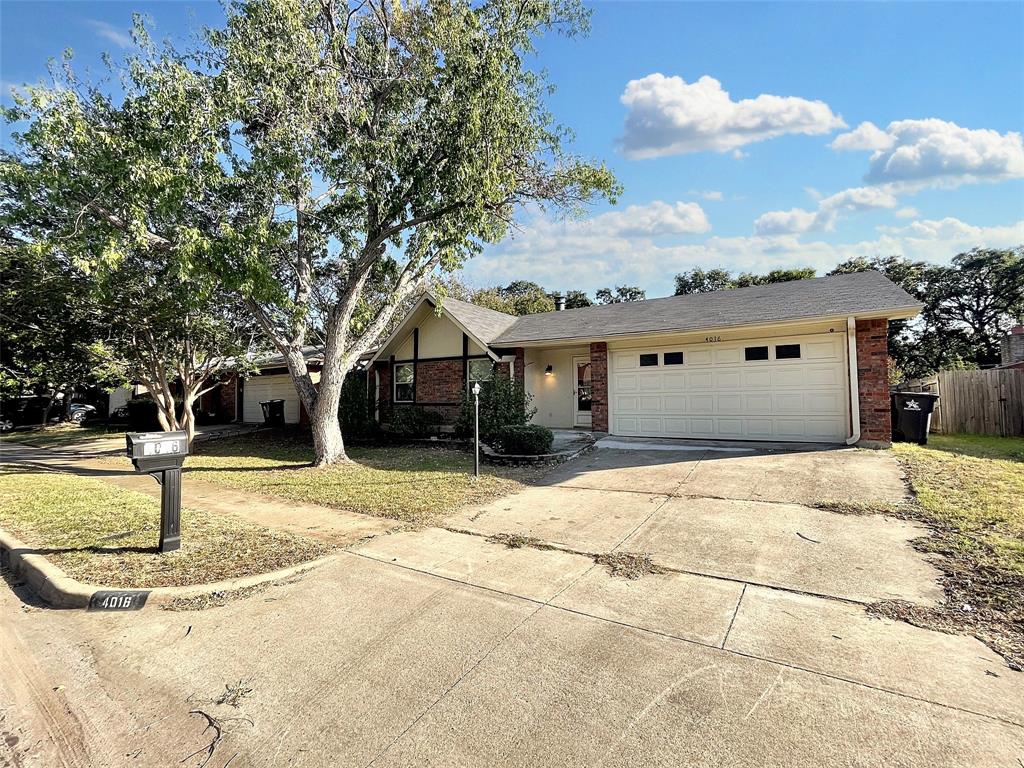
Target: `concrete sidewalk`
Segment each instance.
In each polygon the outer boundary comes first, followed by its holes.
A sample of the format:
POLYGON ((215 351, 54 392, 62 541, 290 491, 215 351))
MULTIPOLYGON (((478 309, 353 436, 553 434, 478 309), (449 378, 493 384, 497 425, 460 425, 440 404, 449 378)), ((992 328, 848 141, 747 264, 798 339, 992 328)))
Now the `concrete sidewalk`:
MULTIPOLYGON (((338 546, 346 546, 368 537, 392 531, 402 527, 398 522, 339 509, 294 501, 277 499, 225 488, 194 478, 187 469, 183 472, 182 493, 182 507, 236 516, 267 527, 317 538, 338 546)), ((60 471, 97 479, 159 499, 161 491, 158 483, 149 475, 137 473, 130 469, 120 469, 108 459, 94 456, 84 456, 75 451, 5 446, 0 458, 1 462, 53 471, 60 471)))

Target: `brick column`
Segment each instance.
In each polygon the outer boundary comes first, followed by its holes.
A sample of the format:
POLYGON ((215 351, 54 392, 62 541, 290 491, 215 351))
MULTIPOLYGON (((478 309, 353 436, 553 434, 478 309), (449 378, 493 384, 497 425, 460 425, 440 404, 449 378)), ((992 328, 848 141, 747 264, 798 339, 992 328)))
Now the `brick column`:
POLYGON ((591 403, 591 414, 592 430, 600 432, 609 432, 607 354, 607 344, 603 342, 590 343, 591 379, 592 392, 591 403))
POLYGON ((222 383, 219 392, 219 413, 232 422, 239 420, 239 415, 237 412, 237 395, 238 375, 233 373, 227 380, 222 383))
POLYGON ((521 347, 515 348, 514 378, 519 385, 525 386, 525 349, 521 347))
MULTIPOLYGON (((374 368, 370 376, 370 382, 369 386, 373 386, 372 380, 373 378, 372 374, 375 373, 379 376, 379 399, 376 405, 382 421, 387 421, 390 415, 391 399, 391 370, 389 361, 378 361, 374 363, 374 368)), ((370 391, 370 398, 374 397, 372 388, 370 391)))
POLYGON ((887 319, 873 320, 857 320, 856 325, 856 337, 861 435, 862 441, 887 445, 891 443, 891 417, 888 370, 887 319))

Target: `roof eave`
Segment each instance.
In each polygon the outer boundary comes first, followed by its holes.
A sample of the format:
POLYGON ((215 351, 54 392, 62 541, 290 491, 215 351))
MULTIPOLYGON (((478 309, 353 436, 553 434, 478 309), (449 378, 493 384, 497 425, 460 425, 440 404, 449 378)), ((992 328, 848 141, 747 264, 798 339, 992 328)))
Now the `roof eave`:
POLYGON ((564 346, 635 337, 664 336, 694 333, 711 333, 739 328, 762 328, 780 326, 802 325, 815 322, 844 321, 848 317, 859 319, 908 319, 918 315, 923 308, 924 304, 914 304, 900 307, 871 311, 817 315, 759 323, 747 323, 679 329, 649 330, 621 333, 611 333, 594 336, 564 337, 516 340, 499 337, 492 343, 498 347, 515 347, 564 346))

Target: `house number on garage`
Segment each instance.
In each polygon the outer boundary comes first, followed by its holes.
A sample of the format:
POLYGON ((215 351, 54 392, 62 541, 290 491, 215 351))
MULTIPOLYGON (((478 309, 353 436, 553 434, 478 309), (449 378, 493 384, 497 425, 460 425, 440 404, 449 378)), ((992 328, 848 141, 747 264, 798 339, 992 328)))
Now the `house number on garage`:
POLYGON ((710 343, 717 342, 722 342, 722 336, 706 336, 705 341, 710 343))

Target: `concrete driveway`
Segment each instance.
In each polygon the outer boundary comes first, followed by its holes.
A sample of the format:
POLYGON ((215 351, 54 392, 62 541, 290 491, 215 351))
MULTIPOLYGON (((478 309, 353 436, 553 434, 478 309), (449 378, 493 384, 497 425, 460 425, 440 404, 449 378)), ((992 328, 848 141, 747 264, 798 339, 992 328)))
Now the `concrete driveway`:
POLYGON ((1024 679, 979 641, 866 616, 863 603, 892 594, 925 603, 940 598, 933 569, 907 542, 924 532, 900 521, 825 513, 805 505, 819 498, 898 499, 904 491, 897 464, 886 454, 848 450, 806 453, 628 452, 602 449, 580 462, 557 469, 542 486, 453 517, 446 526, 386 534, 339 553, 332 564, 218 608, 196 612, 148 611, 121 615, 39 611, 6 590, 0 597, 0 731, 22 765, 199 765, 213 736, 198 709, 220 718, 225 731, 210 766, 660 766, 729 767, 906 766, 1017 767, 1024 756, 1024 679), (612 576, 587 553, 640 550, 674 570, 630 580, 612 576), (486 539, 493 532, 517 532, 557 542, 571 551, 525 547, 513 549, 486 539), (225 686, 242 680, 250 690, 237 709, 215 701, 225 686))
POLYGON ((740 452, 712 450, 600 450, 549 473, 544 485, 448 519, 451 527, 482 534, 517 533, 532 536, 578 551, 595 554, 619 551, 647 552, 661 565, 700 575, 824 596, 866 602, 896 598, 927 604, 941 598, 936 569, 908 544, 928 531, 915 524, 874 515, 841 515, 812 508, 817 501, 900 502, 908 493, 898 464, 888 453, 851 449, 790 451, 757 449, 740 452))

